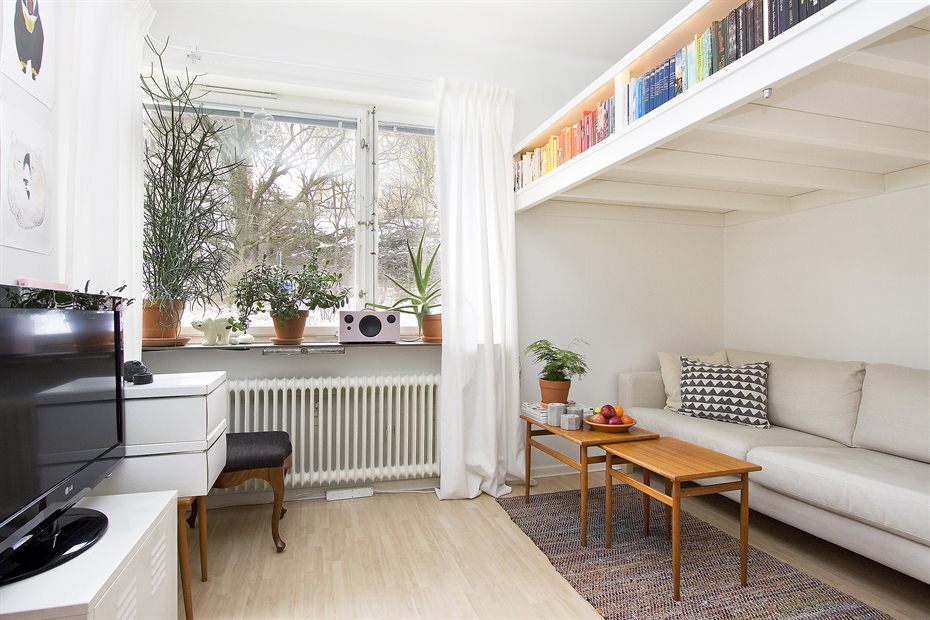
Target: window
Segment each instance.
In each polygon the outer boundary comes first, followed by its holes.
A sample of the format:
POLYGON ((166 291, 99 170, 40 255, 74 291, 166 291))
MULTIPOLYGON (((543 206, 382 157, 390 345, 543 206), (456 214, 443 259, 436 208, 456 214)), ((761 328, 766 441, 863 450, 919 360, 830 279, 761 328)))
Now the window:
MULTIPOLYGON (((230 218, 233 258, 224 298, 214 300, 223 313, 235 314, 234 286, 243 272, 263 260, 298 269, 316 249, 333 270, 343 274, 343 284, 352 291, 350 307, 361 308, 368 302, 389 304, 403 294, 384 274, 406 285, 412 283, 406 246, 408 241, 415 250, 423 233, 427 250, 431 252, 439 242, 438 211, 434 195, 433 130, 422 127, 375 122, 375 110, 339 117, 208 107, 210 116, 227 129, 220 135, 225 159, 242 159, 247 164, 229 176, 227 204, 219 205, 230 218)), ((335 326, 334 313, 317 312, 310 317, 309 326, 335 326)), ((189 308, 184 324, 200 316, 215 316, 216 308, 189 308)), ((252 316, 252 327, 271 326, 270 316, 252 316)), ((403 316, 402 326, 416 326, 414 317, 403 316)), ((440 273, 437 259, 434 278, 440 273)))
MULTIPOLYGON (((376 205, 376 217, 378 233, 378 274, 376 298, 388 304, 405 295, 386 275, 409 288, 414 286, 410 271, 407 244, 416 252, 422 235, 424 242, 424 256, 430 257, 439 243, 439 215, 435 195, 434 158, 434 135, 431 129, 380 123, 378 127, 378 197, 376 205)), ((402 324, 416 325, 415 318, 410 315, 402 315, 402 324)), ((438 254, 433 267, 433 278, 438 278, 440 269, 438 254)))

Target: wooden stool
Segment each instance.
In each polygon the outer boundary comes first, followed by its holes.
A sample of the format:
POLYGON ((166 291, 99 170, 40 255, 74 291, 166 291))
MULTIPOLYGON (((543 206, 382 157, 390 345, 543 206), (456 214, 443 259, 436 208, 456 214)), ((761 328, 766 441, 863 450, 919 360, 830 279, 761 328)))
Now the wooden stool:
POLYGON ((278 552, 282 552, 286 545, 279 535, 279 521, 287 512, 283 506, 284 480, 287 470, 292 466, 292 447, 288 433, 281 431, 259 431, 261 432, 227 433, 227 464, 214 483, 213 488, 227 488, 237 486, 251 479, 259 478, 269 482, 274 494, 274 503, 272 513, 272 536, 278 552))

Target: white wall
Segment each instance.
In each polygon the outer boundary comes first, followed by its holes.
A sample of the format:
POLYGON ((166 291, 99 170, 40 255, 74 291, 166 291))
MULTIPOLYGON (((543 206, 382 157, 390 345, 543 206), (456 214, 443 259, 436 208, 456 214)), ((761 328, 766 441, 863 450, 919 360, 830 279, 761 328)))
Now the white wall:
MULTIPOLYGON (((549 204, 517 216, 517 259, 520 347, 543 337, 564 348, 576 337, 589 343, 574 348, 585 355, 591 371, 571 386, 571 399, 593 406, 617 400, 617 374, 622 371, 658 368, 657 350, 713 351, 723 345, 723 231, 719 216, 699 213, 661 212, 645 209, 578 204, 555 205, 549 204), (670 222, 673 215, 681 223, 670 222)), ((522 359, 521 398, 526 401, 539 401, 537 367, 526 357, 522 359)), ((534 473, 565 469, 545 454, 534 453, 534 473)), ((575 451, 566 443, 558 448, 574 455, 575 451)))
POLYGON ((885 362, 930 369, 930 186, 924 186, 727 228, 725 235, 725 342, 728 347, 833 359, 885 362))

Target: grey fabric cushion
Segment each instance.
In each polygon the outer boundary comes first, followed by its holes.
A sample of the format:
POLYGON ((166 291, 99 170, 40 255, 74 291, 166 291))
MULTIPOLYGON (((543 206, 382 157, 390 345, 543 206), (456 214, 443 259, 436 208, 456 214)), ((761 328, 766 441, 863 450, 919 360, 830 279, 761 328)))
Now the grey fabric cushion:
POLYGON ((223 472, 227 473, 255 469, 277 467, 282 466, 285 460, 292 452, 292 447, 288 433, 281 431, 258 431, 260 432, 227 433, 226 437, 227 459, 223 472))
POLYGON ((682 356, 681 391, 682 404, 679 412, 685 415, 762 428, 770 427, 766 415, 766 387, 768 362, 759 362, 738 366, 700 362, 682 356))
MULTIPOLYGON (((666 410, 679 412, 681 405, 680 383, 681 373, 681 358, 683 354, 659 352, 658 357, 666 395, 666 410)), ((728 360, 725 352, 721 350, 712 354, 706 355, 685 354, 684 356, 699 361, 718 364, 726 364, 728 360)))
POLYGON ((765 429, 742 426, 706 419, 689 417, 659 409, 642 408, 634 407, 627 410, 627 414, 636 419, 639 427, 657 432, 661 435, 673 437, 738 458, 745 459, 747 454, 752 448, 764 446, 842 447, 842 444, 817 436, 789 429, 774 426, 765 429))
POLYGON ((866 368, 862 391, 862 397, 853 438, 853 445, 930 463, 930 371, 885 364, 868 364, 866 368))
POLYGON ((860 362, 840 362, 727 349, 727 355, 731 364, 738 365, 765 360, 770 363, 768 374, 768 419, 772 424, 817 435, 852 446, 852 438, 860 401, 865 365, 860 362))
POLYGON ((752 474, 752 481, 765 487, 819 507, 835 512, 930 546, 930 465, 870 450, 851 448, 758 447, 749 451, 748 460, 762 466, 762 470, 752 474))

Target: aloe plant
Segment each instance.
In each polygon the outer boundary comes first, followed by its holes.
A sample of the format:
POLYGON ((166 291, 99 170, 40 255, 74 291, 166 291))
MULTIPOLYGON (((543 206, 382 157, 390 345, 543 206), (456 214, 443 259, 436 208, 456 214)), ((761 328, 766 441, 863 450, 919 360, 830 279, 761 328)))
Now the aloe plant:
POLYGON ((422 333, 423 318, 431 313, 432 309, 440 306, 441 302, 437 301, 441 294, 441 287, 439 278, 431 283, 432 272, 435 260, 440 248, 438 244, 427 261, 424 263, 424 248, 425 232, 421 237, 415 254, 408 240, 406 244, 410 261, 410 265, 414 281, 414 290, 389 275, 383 274, 405 294, 391 305, 384 305, 373 303, 366 304, 366 306, 378 309, 395 311, 416 316, 419 334, 422 333))

